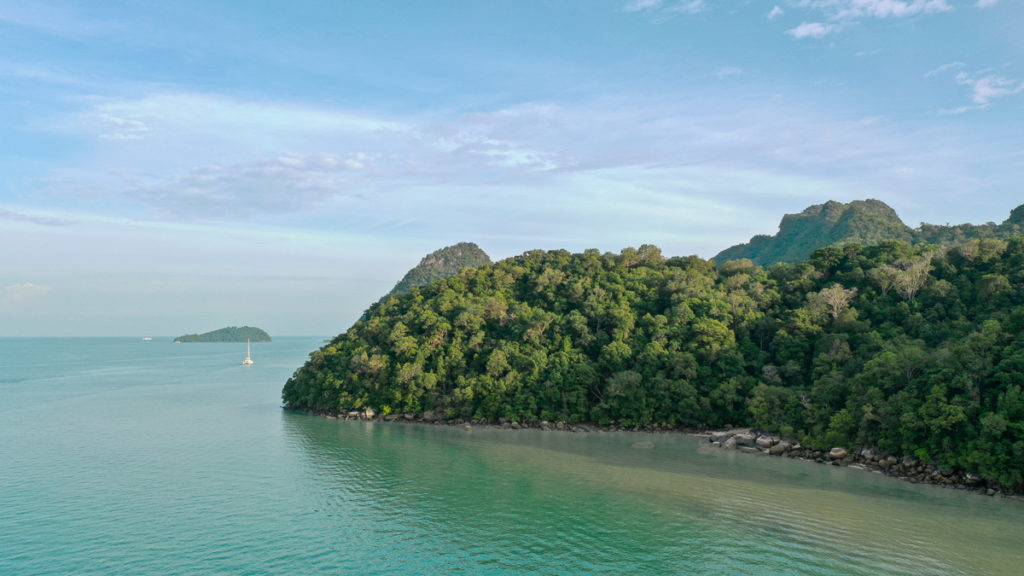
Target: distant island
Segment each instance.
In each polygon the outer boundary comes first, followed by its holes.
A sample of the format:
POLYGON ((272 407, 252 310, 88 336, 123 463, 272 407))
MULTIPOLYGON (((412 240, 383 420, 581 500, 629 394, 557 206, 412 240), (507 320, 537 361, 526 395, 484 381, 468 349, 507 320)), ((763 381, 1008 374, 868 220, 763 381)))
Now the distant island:
POLYGON ((228 327, 200 334, 187 334, 176 338, 173 342, 180 343, 192 343, 201 342, 205 343, 214 342, 271 342, 271 337, 267 332, 259 328, 246 326, 240 327, 228 327))

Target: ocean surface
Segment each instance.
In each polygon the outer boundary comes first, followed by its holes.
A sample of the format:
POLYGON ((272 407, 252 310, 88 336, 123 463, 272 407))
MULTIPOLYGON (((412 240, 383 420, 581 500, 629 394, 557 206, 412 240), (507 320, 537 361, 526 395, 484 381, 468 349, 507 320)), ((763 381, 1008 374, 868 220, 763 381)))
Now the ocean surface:
POLYGON ((282 338, 252 347, 254 366, 242 366, 245 344, 173 344, 170 339, 0 339, 0 575, 84 574, 642 574, 975 575, 1024 573, 1024 503, 902 482, 868 472, 710 449, 694 438, 678 434, 568 433, 336 421, 282 411, 278 394, 285 380, 321 342, 321 338, 282 338))

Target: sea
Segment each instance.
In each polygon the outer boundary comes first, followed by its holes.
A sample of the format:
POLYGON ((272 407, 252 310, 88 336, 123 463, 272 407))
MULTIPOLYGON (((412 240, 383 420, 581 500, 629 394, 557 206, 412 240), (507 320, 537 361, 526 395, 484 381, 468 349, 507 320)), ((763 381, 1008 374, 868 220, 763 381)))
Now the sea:
POLYGON ((282 410, 279 391, 286 380, 323 338, 282 338, 252 346, 253 366, 242 366, 246 344, 174 344, 170 338, 0 338, 0 575, 137 575, 491 574, 938 575, 1018 575, 1024 573, 1024 503, 1020 500, 912 484, 861 470, 713 449, 699 438, 680 434, 540 431, 333 420, 282 410))

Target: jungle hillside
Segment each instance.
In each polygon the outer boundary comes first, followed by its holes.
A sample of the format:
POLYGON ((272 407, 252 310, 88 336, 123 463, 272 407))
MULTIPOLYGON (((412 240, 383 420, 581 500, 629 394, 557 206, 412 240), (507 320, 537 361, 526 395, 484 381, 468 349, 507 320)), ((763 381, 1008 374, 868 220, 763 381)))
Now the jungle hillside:
POLYGON ((575 422, 689 428, 751 426, 797 438, 808 447, 868 446, 980 475, 990 483, 1021 488, 1024 475, 1024 236, 1006 238, 971 238, 954 247, 890 240, 871 245, 848 243, 816 249, 807 260, 762 267, 745 258, 717 264, 695 256, 665 258, 656 246, 646 245, 616 253, 534 251, 429 283, 375 304, 360 321, 319 350, 286 382, 282 394, 286 408, 332 414, 369 408, 379 413, 435 414, 448 419, 575 422))

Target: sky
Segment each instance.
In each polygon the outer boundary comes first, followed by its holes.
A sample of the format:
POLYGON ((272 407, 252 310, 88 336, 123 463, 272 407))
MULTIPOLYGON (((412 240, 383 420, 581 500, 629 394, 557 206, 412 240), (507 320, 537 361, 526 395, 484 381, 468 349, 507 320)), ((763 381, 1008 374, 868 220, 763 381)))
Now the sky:
POLYGON ((475 241, 496 260, 534 249, 611 250, 653 242, 668 255, 711 256, 756 234, 774 233, 782 216, 828 200, 880 199, 893 207, 908 225, 1003 221, 1024 195, 1024 0, 812 0, 740 1, 686 0, 290 1, 0 0, 0 279, 0 336, 173 336, 234 325, 256 325, 276 336, 339 334, 425 254, 458 241, 475 241))

